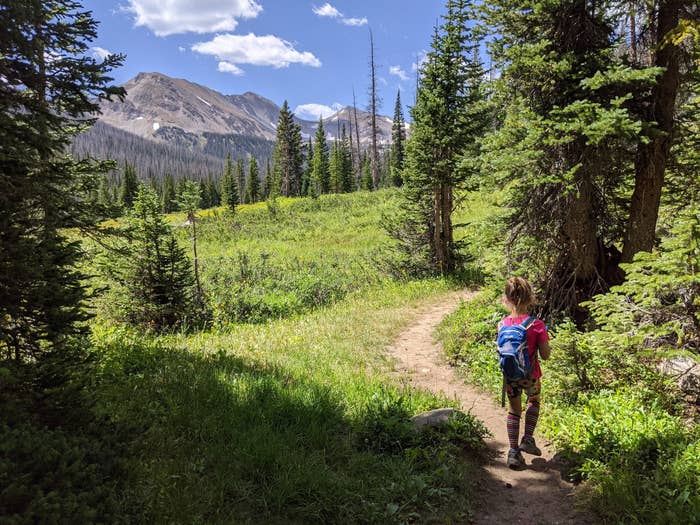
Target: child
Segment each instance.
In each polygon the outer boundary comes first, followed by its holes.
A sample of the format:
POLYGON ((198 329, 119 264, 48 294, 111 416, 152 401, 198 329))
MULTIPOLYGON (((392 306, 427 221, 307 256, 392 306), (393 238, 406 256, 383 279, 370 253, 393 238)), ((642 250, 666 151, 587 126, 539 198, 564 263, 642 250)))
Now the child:
MULTIPOLYGON (((527 329, 526 337, 532 372, 529 378, 505 385, 510 405, 510 410, 507 417, 507 429, 510 447, 507 460, 508 467, 515 469, 524 467, 525 463, 521 451, 538 456, 542 453, 536 445, 533 435, 538 418, 540 406, 541 370, 537 355, 546 360, 550 355, 549 338, 545 324, 536 318, 527 329), (519 446, 518 441, 522 408, 522 391, 526 393, 528 405, 525 414, 525 422, 524 435, 519 446)), ((520 277, 512 277, 507 280, 502 301, 504 305, 511 313, 500 322, 499 326, 519 325, 529 319, 528 311, 535 303, 535 297, 530 282, 520 277)))

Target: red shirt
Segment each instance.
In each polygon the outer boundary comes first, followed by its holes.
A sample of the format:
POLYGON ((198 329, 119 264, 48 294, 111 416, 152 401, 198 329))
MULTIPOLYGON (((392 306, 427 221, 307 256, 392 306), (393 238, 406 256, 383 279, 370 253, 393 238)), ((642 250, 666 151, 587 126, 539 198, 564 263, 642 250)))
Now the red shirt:
MULTIPOLYGON (((542 374, 538 358, 538 348, 548 342, 549 338, 546 326, 540 319, 536 319, 527 330, 527 337, 528 351, 532 365, 532 379, 536 379, 541 378, 542 374)), ((521 316, 515 317, 506 316, 501 322, 503 325, 508 326, 521 324, 529 316, 526 314, 521 316)))

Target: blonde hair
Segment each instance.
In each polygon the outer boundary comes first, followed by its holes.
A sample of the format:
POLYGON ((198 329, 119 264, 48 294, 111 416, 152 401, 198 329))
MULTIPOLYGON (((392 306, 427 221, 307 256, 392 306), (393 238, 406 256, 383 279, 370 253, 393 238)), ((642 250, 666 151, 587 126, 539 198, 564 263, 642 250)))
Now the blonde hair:
POLYGON ((514 276, 509 278, 506 282, 504 289, 504 296, 509 302, 519 310, 524 310, 535 304, 536 298, 531 284, 525 279, 521 277, 514 276))

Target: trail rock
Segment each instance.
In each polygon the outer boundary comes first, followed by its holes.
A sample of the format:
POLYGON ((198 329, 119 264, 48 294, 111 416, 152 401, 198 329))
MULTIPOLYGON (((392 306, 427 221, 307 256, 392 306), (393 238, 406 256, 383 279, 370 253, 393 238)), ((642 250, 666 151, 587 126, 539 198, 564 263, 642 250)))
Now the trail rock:
POLYGON ((685 395, 687 401, 696 405, 700 405, 700 363, 690 357, 684 356, 676 356, 669 359, 665 359, 660 362, 659 367, 661 372, 675 379, 678 386, 685 395))
POLYGON ((411 420, 415 429, 419 429, 426 426, 435 427, 444 425, 452 417, 459 411, 453 408, 440 408, 418 414, 412 417, 411 420))

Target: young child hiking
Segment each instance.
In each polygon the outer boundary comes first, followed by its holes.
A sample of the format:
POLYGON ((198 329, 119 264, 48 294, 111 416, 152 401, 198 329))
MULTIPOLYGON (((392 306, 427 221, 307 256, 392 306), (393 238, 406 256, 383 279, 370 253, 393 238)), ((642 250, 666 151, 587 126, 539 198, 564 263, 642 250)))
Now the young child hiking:
POLYGON ((540 320, 530 316, 528 312, 535 303, 535 295, 529 282, 522 277, 511 277, 506 282, 502 299, 504 306, 511 312, 498 324, 498 349, 501 367, 504 377, 504 387, 510 403, 507 419, 507 430, 510 447, 507 458, 507 466, 514 469, 525 467, 525 463, 522 452, 538 456, 542 453, 536 445, 533 435, 539 416, 541 381, 542 372, 539 363, 539 357, 546 360, 550 355, 549 338, 545 324, 540 320), (527 397, 527 408, 525 413, 524 437, 518 443, 522 411, 522 397, 523 391, 527 397))

